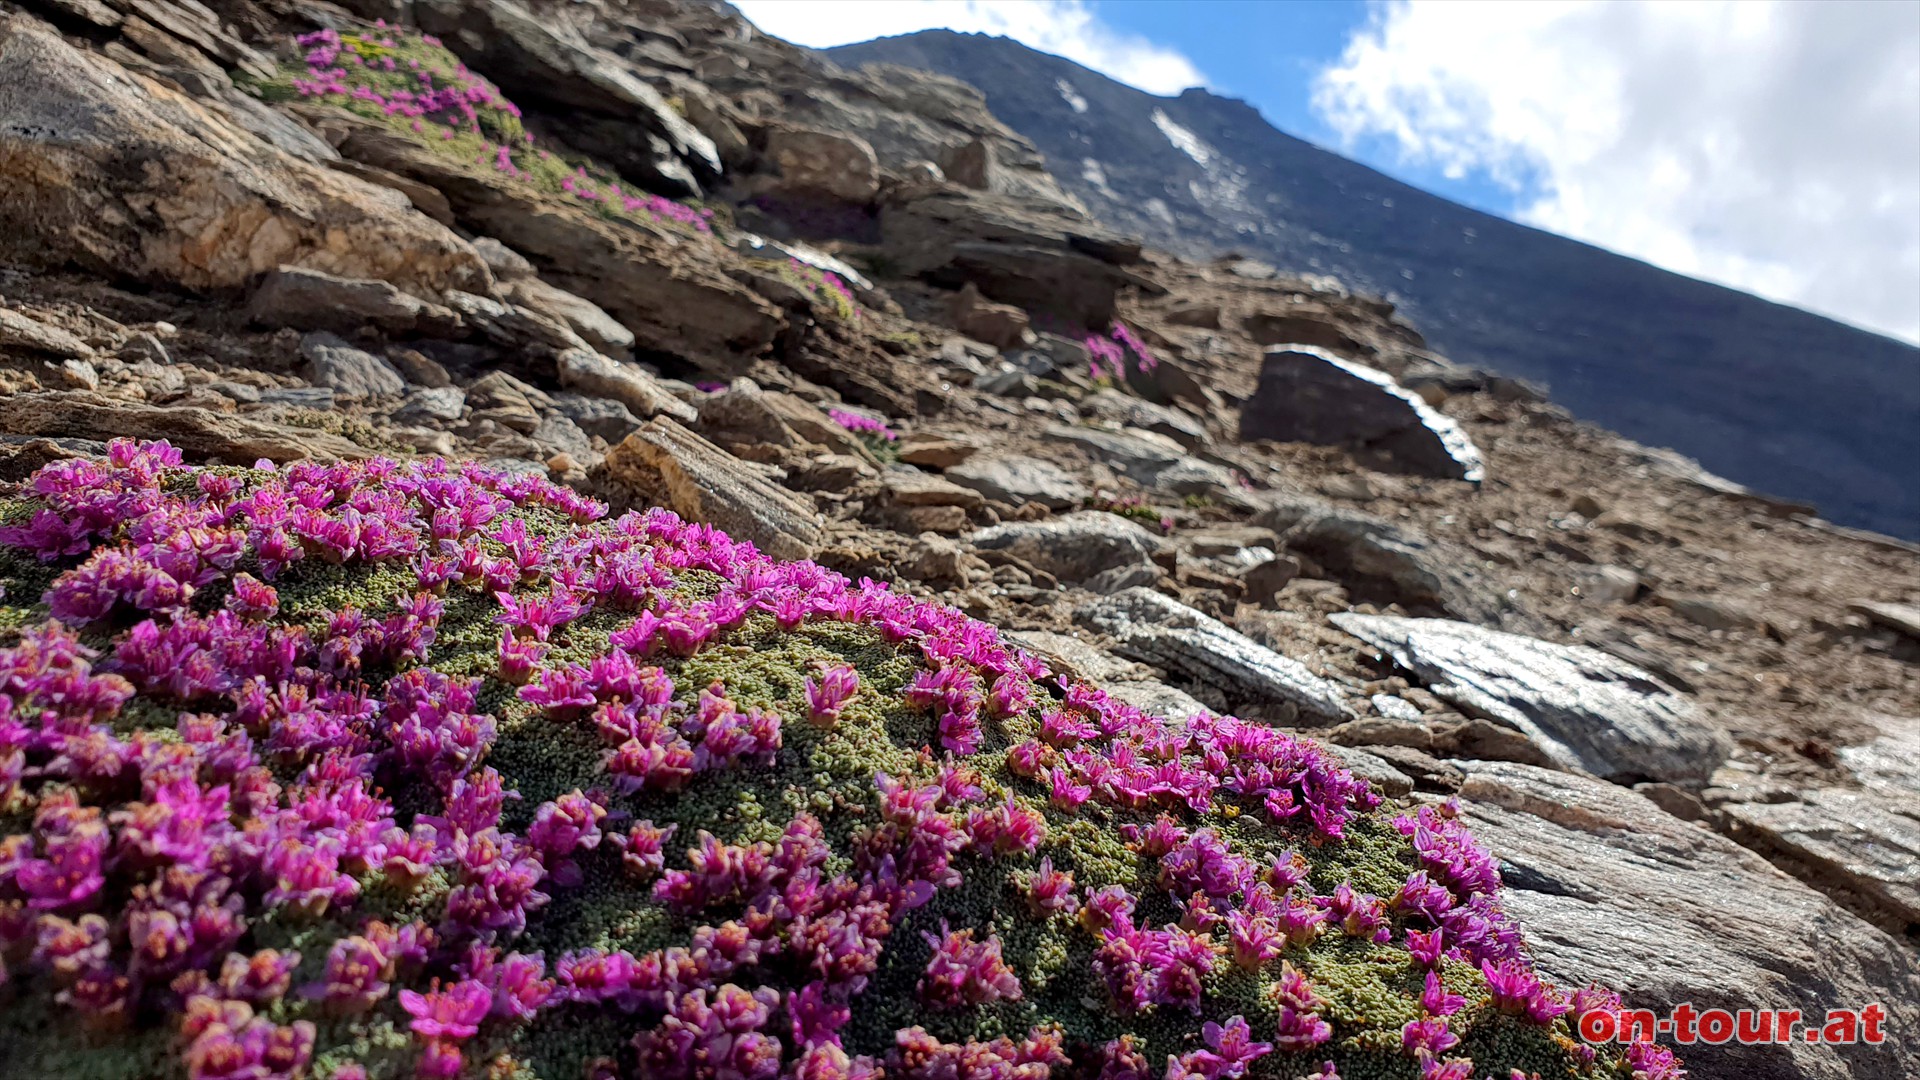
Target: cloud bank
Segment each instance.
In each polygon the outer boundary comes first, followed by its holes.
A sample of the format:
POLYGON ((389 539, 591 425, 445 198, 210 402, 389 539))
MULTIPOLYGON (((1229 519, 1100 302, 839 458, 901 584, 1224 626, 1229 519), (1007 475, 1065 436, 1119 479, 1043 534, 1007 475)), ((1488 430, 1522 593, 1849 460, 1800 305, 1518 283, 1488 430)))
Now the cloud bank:
POLYGON ((1106 25, 1083 0, 763 0, 734 0, 734 5, 759 28, 772 35, 808 47, 823 48, 937 28, 1005 36, 1044 52, 1058 55, 1149 93, 1166 96, 1207 82, 1194 63, 1178 51, 1106 25))
POLYGON ((1315 84, 1314 109, 1350 148, 1364 140, 1385 140, 1408 163, 1439 169, 1450 177, 1481 173, 1519 196, 1519 221, 1913 341, 1920 341, 1920 4, 1905 2, 1596 3, 1530 1, 1382 5, 1315 84))

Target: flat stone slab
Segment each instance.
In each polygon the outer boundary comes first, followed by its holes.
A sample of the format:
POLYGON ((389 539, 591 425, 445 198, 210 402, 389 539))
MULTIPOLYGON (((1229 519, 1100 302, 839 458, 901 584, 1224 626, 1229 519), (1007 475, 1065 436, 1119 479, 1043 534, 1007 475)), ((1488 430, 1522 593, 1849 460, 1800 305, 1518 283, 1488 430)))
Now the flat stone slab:
POLYGON ((1171 544, 1131 519, 1101 511, 1082 511, 1052 518, 1028 522, 1010 522, 978 530, 965 539, 977 550, 1002 551, 1017 557, 1066 582, 1082 583, 1115 568, 1149 565, 1154 558, 1171 550, 1171 544))
POLYGON ((1242 410, 1239 435, 1244 442, 1261 439, 1340 446, 1377 452, 1406 472, 1478 483, 1485 476, 1485 464, 1477 448, 1456 422, 1438 412, 1387 373, 1334 355, 1326 349, 1310 344, 1286 344, 1267 349, 1256 388, 1242 410))
POLYGON ((1213 618, 1147 588, 1134 587, 1083 606, 1074 615, 1078 622, 1112 637, 1120 654, 1173 671, 1193 682, 1219 691, 1239 714, 1255 719, 1295 718, 1308 723, 1335 724, 1356 718, 1336 685, 1313 674, 1304 664, 1268 649, 1213 618))
POLYGON ((1826 788, 1801 791, 1799 801, 1776 803, 1727 803, 1720 810, 1734 826, 1733 835, 1755 848, 1784 856, 1816 884, 1841 887, 1886 925, 1920 924, 1920 821, 1890 811, 1873 796, 1859 791, 1826 788))
POLYGON ((1620 782, 1705 780, 1730 752, 1726 737, 1703 722, 1689 701, 1645 671, 1592 648, 1561 645, 1448 620, 1338 613, 1328 616, 1337 627, 1390 655, 1396 663, 1425 680, 1434 694, 1473 714, 1485 715, 1523 733, 1556 763, 1620 782))
POLYGON ((958 484, 975 489, 990 499, 1018 506, 1027 502, 1036 502, 1055 510, 1072 507, 1086 499, 1090 494, 1081 483, 1055 465, 1037 459, 1012 456, 980 457, 974 456, 945 470, 945 478, 958 484))

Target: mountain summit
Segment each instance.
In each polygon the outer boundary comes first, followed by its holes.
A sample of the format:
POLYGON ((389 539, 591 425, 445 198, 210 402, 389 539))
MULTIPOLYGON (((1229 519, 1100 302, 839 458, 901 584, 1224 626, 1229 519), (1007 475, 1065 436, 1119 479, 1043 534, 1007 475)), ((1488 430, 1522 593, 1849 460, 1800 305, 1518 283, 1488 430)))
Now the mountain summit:
POLYGON ((1554 399, 1581 416, 1644 442, 1673 447, 1743 484, 1812 502, 1831 519, 1909 537, 1920 536, 1920 422, 1920 350, 1895 340, 1512 222, 1436 197, 1276 129, 1247 103, 1194 88, 1172 98, 1155 97, 1009 39, 936 30, 825 50, 843 66, 892 63, 959 78, 981 89, 994 115, 1039 147, 1055 177, 1102 221, 1167 250, 1197 257, 1237 251, 1287 268, 1331 275, 1356 291, 1388 296, 1450 357, 1550 385, 1554 399))

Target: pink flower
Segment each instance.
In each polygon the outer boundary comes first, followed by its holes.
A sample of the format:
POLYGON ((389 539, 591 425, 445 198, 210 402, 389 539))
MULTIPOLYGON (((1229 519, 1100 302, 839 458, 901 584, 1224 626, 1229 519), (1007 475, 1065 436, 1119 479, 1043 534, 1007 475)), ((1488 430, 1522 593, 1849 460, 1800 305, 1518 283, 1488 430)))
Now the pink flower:
POLYGON ((401 991, 399 999, 402 1006, 412 1019, 410 1027, 413 1032, 429 1040, 461 1040, 473 1036, 491 1008, 493 995, 481 983, 471 980, 464 980, 448 985, 443 991, 437 979, 432 989, 425 995, 408 990, 401 991))

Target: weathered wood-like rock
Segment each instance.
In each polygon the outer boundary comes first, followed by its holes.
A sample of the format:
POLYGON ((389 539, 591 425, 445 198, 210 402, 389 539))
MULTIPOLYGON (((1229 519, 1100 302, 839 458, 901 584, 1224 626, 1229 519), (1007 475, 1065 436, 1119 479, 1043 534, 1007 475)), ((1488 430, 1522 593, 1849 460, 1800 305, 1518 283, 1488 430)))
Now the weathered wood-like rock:
POLYGON ((337 398, 350 400, 395 396, 405 393, 405 383, 399 372, 383 359, 352 345, 331 333, 321 331, 308 334, 302 339, 300 349, 311 370, 311 382, 331 390, 337 398))
POLYGON ((561 386, 591 397, 598 397, 616 401, 627 407, 636 417, 649 418, 662 414, 690 423, 695 417, 692 407, 674 397, 642 369, 584 349, 570 349, 559 354, 556 363, 561 386))
POLYGON ((585 299, 532 276, 510 281, 502 292, 515 305, 535 311, 562 322, 596 350, 612 355, 626 356, 636 341, 633 334, 599 306, 585 299))
POLYGON ((66 359, 82 360, 94 356, 94 350, 79 338, 61 328, 44 323, 8 308, 0 307, 0 350, 19 351, 66 359))
POLYGON ((1454 545, 1432 539, 1409 527, 1319 500, 1283 500, 1256 515, 1253 523, 1277 531, 1285 548, 1313 559, 1351 590, 1358 601, 1399 604, 1417 613, 1438 613, 1478 623, 1496 623, 1504 608, 1497 586, 1476 568, 1480 561, 1473 553, 1454 545))
POLYGON ((1089 493, 1079 482, 1055 465, 1038 459, 1013 456, 972 457, 944 471, 947 479, 979 491, 988 498, 1017 506, 1029 502, 1037 502, 1054 510, 1073 506, 1088 497, 1089 493))
POLYGON ((1222 695, 1236 713, 1255 719, 1297 719, 1302 723, 1333 724, 1356 718, 1337 687, 1313 674, 1302 663, 1269 650, 1215 619, 1147 588, 1133 588, 1085 605, 1074 614, 1077 622, 1113 637, 1120 654, 1165 668, 1222 695))
POLYGON ((1171 551, 1171 546, 1135 521, 1102 511, 1084 511, 1038 521, 1005 523, 979 530, 966 538, 977 550, 1000 551, 1021 559, 1067 582, 1085 582, 1110 569, 1148 564, 1171 551))
POLYGON ((104 434, 135 439, 166 439, 193 459, 249 465, 262 458, 280 462, 307 459, 339 459, 368 457, 370 452, 345 438, 323 432, 282 426, 194 407, 161 407, 134 403, 86 392, 69 391, 56 393, 34 393, 0 397, 0 433, 73 438, 97 438, 104 434))
POLYGON ((1340 446, 1378 457, 1397 469, 1418 474, 1477 482, 1484 477, 1484 464, 1477 449, 1456 422, 1432 409, 1418 395, 1398 385, 1389 374, 1336 356, 1322 347, 1301 344, 1267 349, 1255 392, 1242 409, 1239 437, 1246 442, 1261 439, 1340 446))
POLYGON ((369 326, 388 333, 408 333, 419 329, 450 330, 459 321, 451 310, 426 302, 382 280, 348 278, 296 266, 283 266, 266 275, 249 299, 246 314, 255 325, 350 334, 369 326))
POLYGON ((610 450, 600 468, 612 482, 648 502, 667 507, 687 519, 715 525, 736 538, 749 541, 775 559, 811 559, 818 551, 823 537, 822 522, 811 501, 776 484, 757 471, 667 417, 657 417, 610 450))
POLYGON ((1848 893, 1853 909, 1896 932, 1920 923, 1920 821, 1893 811, 1872 795, 1843 789, 1819 788, 1800 792, 1798 801, 1771 803, 1728 802, 1720 811, 1732 827, 1730 834, 1749 847, 1771 855, 1823 891, 1848 893))
POLYGON ((1852 610, 1865 616, 1873 623, 1896 631, 1916 640, 1920 640, 1920 605, 1870 601, 1857 601, 1849 605, 1852 610))
POLYGON ((1690 702, 1644 671, 1590 647, 1561 645, 1448 620, 1338 613, 1329 617, 1336 626, 1388 654, 1395 662, 1428 682, 1431 692, 1471 713, 1488 716, 1525 734, 1558 764, 1621 782, 1704 780, 1731 750, 1725 736, 1699 718, 1690 702))
POLYGON ((1920 1075, 1920 1045, 1896 1033, 1920 1030, 1920 964, 1906 947, 1730 840, 1669 815, 1641 794, 1591 778, 1513 763, 1455 761, 1466 777, 1461 792, 1463 815, 1477 839, 1502 861, 1504 908, 1525 926, 1534 962, 1559 986, 1602 985, 1631 988, 1634 1006, 1665 1013, 1682 1001, 1696 1009, 1793 1009, 1823 1021, 1825 1009, 1843 1002, 1880 1003, 1887 1011, 1888 1042, 1879 1046, 1809 1043, 1797 1037, 1785 1045, 1696 1044, 1684 1057, 1689 1076, 1699 1080, 1824 1080, 1837 1077, 1900 1077, 1920 1075))

